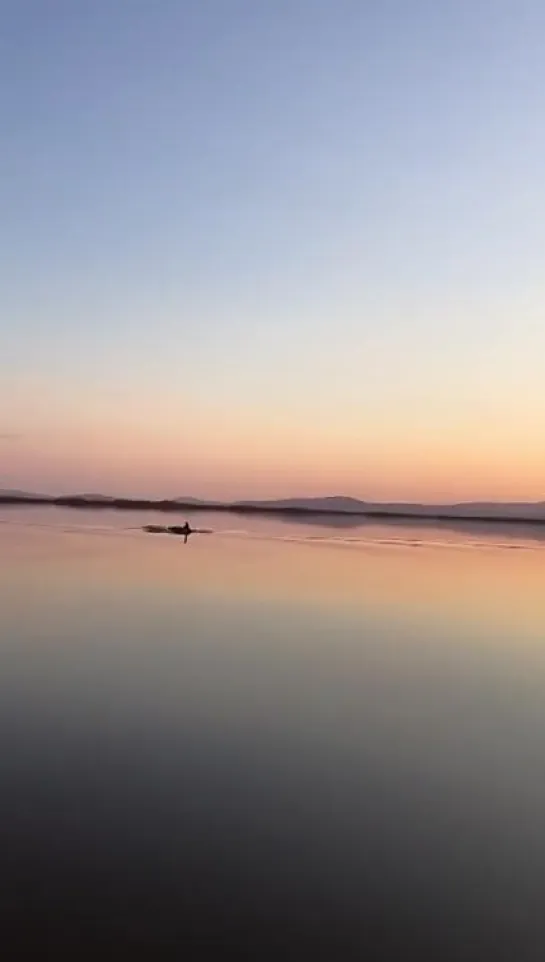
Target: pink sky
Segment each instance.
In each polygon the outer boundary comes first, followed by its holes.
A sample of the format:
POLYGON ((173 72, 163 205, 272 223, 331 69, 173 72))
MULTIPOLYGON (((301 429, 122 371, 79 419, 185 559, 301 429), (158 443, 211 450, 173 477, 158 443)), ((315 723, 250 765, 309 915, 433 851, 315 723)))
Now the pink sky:
POLYGON ((93 409, 74 422, 65 417, 36 419, 35 432, 0 441, 0 487, 63 493, 80 491, 153 497, 191 495, 198 497, 224 499, 343 494, 370 500, 448 501, 469 500, 540 500, 545 498, 545 452, 538 423, 526 424, 526 432, 517 430, 516 424, 480 418, 478 422, 441 432, 430 420, 420 427, 400 420, 374 425, 345 420, 342 432, 321 419, 309 425, 282 417, 261 424, 259 411, 222 419, 218 414, 187 420, 155 416, 145 420, 125 411, 107 420, 93 409))

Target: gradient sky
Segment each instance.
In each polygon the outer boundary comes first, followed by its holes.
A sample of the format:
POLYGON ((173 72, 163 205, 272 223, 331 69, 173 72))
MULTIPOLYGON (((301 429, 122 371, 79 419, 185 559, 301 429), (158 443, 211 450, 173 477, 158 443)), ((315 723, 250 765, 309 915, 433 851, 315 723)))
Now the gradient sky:
POLYGON ((175 496, 237 497, 343 493, 378 500, 545 499, 545 4, 538 0, 6 0, 0 3, 0 487, 175 496))

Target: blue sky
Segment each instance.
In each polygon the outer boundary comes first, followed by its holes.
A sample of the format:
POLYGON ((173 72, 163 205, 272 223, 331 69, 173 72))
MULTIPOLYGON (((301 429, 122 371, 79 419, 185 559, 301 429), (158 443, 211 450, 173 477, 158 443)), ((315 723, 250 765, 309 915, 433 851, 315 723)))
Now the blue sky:
POLYGON ((0 57, 1 208, 0 255, 0 433, 22 435, 0 445, 0 486, 77 487, 156 493, 267 494, 337 490, 377 498, 545 497, 545 345, 543 259, 545 244, 545 57, 545 7, 534 0, 416 1, 252 0, 146 0, 14 1, 1 4, 0 57))

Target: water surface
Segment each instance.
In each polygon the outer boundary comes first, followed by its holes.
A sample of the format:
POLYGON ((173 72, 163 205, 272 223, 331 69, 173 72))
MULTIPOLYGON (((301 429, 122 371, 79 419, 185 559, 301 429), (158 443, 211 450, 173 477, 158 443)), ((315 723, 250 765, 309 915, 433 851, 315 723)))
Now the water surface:
POLYGON ((44 955, 139 951, 148 958, 226 957, 231 948, 242 958, 541 960, 545 953, 542 895, 545 888, 545 545, 530 532, 406 526, 310 524, 220 516, 192 516, 192 522, 215 533, 181 540, 140 531, 154 517, 25 507, 0 512, 0 829, 11 931, 20 948, 30 943, 44 955))

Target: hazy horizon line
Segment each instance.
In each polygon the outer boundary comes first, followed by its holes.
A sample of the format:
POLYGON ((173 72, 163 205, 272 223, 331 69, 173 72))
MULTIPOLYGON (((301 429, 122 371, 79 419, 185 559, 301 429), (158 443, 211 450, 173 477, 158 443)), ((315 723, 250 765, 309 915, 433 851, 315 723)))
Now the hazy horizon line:
POLYGON ((250 504, 264 505, 282 504, 293 502, 308 503, 330 501, 342 501, 371 506, 396 506, 440 508, 487 505, 494 506, 530 506, 545 505, 545 497, 541 500, 516 500, 478 499, 427 501, 399 500, 375 500, 353 495, 332 494, 310 495, 288 495, 264 498, 249 497, 237 498, 210 498, 191 495, 156 495, 110 494, 103 491, 75 491, 63 493, 7 487, 0 489, 0 497, 9 495, 53 500, 61 498, 102 499, 142 502, 175 502, 188 503, 195 502, 205 505, 220 505, 231 506, 250 504))

